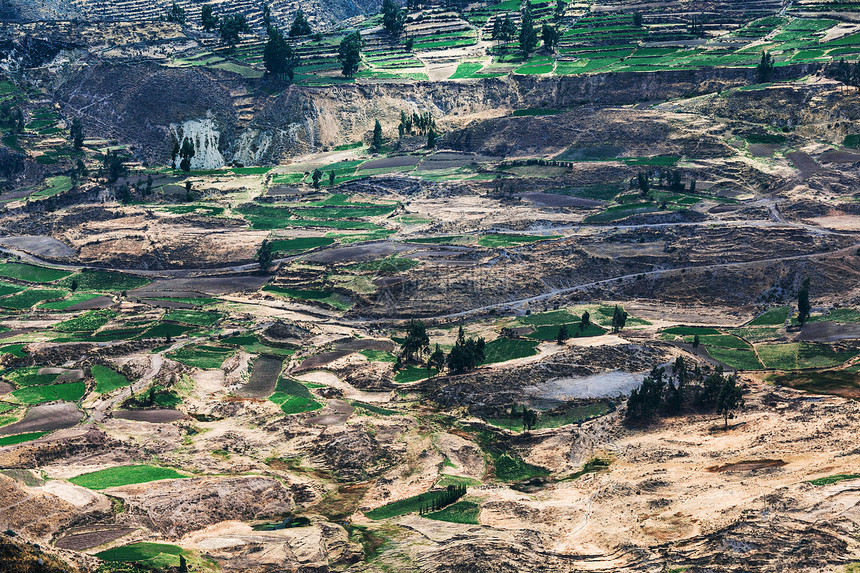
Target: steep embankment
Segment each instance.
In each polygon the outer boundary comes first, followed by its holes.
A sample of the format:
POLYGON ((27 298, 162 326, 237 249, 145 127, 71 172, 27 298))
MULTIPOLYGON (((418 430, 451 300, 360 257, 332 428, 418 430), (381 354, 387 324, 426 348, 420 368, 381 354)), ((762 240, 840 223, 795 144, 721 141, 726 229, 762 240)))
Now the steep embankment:
MULTIPOLYGON (((86 67, 64 81, 55 93, 67 115, 85 114, 91 134, 118 139, 134 145, 139 156, 149 162, 167 163, 175 140, 189 137, 206 149, 197 149, 195 168, 212 168, 235 161, 246 165, 275 162, 297 155, 367 138, 377 118, 388 136, 395 136, 401 111, 431 112, 445 131, 459 127, 478 114, 500 110, 536 107, 565 108, 580 105, 622 105, 706 93, 756 82, 754 69, 710 69, 639 73, 600 74, 554 78, 517 77, 485 80, 400 84, 386 83, 315 87, 291 86, 277 96, 251 95, 255 88, 237 75, 198 68, 170 69, 151 64, 113 66, 104 64, 86 67), (240 123, 237 102, 247 102, 250 96, 256 109, 252 120, 240 123)), ((779 79, 799 77, 812 71, 813 64, 779 67, 779 79)))

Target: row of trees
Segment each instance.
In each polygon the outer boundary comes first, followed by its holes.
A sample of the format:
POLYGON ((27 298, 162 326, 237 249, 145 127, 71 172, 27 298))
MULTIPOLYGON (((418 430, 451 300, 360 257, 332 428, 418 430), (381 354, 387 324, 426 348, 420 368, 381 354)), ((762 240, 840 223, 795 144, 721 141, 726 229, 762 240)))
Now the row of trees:
POLYGON ((419 511, 420 515, 431 512, 440 510, 449 505, 454 503, 466 494, 467 488, 465 485, 449 485, 444 491, 430 495, 430 500, 424 500, 424 495, 420 495, 418 500, 420 504, 419 511))
POLYGON ((673 364, 673 375, 667 375, 664 367, 655 367, 645 378, 640 386, 632 391, 627 404, 626 420, 631 423, 641 424, 650 422, 660 416, 675 415, 681 412, 685 405, 714 412, 724 417, 724 426, 728 428, 728 419, 732 417, 734 412, 744 407, 743 391, 738 385, 737 374, 726 375, 720 366, 708 375, 697 365, 691 370, 682 356, 678 357, 673 364))
MULTIPOLYGON (((639 171, 636 177, 632 179, 629 184, 629 189, 638 188, 640 193, 644 198, 648 196, 654 185, 674 191, 684 191, 686 186, 683 180, 683 176, 681 172, 677 170, 660 169, 653 171, 651 170, 639 171), (656 178, 656 183, 652 180, 656 178)), ((689 192, 695 193, 696 189, 696 180, 693 176, 690 181, 689 186, 689 192)))
POLYGON ((406 329, 406 334, 400 347, 397 366, 398 368, 409 362, 419 362, 423 361, 424 356, 428 356, 426 363, 428 370, 435 369, 440 373, 446 366, 452 374, 459 374, 475 369, 485 358, 485 340, 481 338, 466 337, 462 325, 459 329, 457 340, 447 356, 437 343, 434 349, 430 354, 430 342, 424 322, 419 320, 410 320, 406 329))

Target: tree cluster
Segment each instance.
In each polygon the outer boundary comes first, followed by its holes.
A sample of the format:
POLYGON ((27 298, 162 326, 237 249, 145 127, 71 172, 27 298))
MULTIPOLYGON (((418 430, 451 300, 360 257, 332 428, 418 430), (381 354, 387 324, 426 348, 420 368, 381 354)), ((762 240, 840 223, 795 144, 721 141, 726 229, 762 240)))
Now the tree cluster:
POLYGON ((276 77, 282 77, 292 81, 294 77, 294 71, 298 63, 298 59, 292 47, 281 31, 273 26, 268 26, 268 40, 264 48, 263 55, 264 66, 269 73, 276 77))
POLYGON ((295 16, 289 32, 289 37, 297 37, 309 35, 312 33, 311 27, 301 7, 297 12, 295 16))
MULTIPOLYGON (((483 338, 466 337, 462 325, 458 332, 457 340, 447 356, 438 344, 428 358, 426 364, 428 370, 435 368, 440 373, 446 366, 451 373, 456 374, 464 373, 477 367, 485 358, 485 342, 483 338)), ((424 322, 420 320, 410 320, 406 328, 406 334, 400 346, 395 369, 400 369, 406 362, 422 362, 430 349, 430 342, 424 322)))
POLYGON ((201 9, 201 24, 204 31, 212 31, 218 29, 220 21, 220 19, 218 15, 214 13, 213 5, 209 4, 204 4, 201 9))
POLYGON ((338 54, 338 59, 341 63, 343 76, 352 77, 358 70, 361 59, 361 51, 364 47, 364 42, 359 32, 355 31, 345 36, 339 45, 338 54))
POLYGON ((251 31, 250 27, 244 14, 234 14, 223 17, 220 24, 219 32, 223 42, 232 48, 240 42, 240 34, 247 33, 251 31))
POLYGON ((186 21, 186 10, 174 2, 171 7, 168 11, 165 19, 169 22, 177 23, 181 25, 184 25, 186 21))
POLYGON ((398 37, 405 30, 406 14, 402 9, 396 0, 384 0, 382 6, 382 18, 384 28, 393 36, 398 37))
MULTIPOLYGON (((639 190, 641 196, 648 197, 653 185, 659 187, 677 192, 683 191, 685 187, 682 174, 679 170, 659 169, 651 170, 639 171, 634 179, 630 180, 630 189, 635 188, 639 190)), ((695 192, 695 179, 691 177, 690 186, 690 192, 695 192)))
POLYGON ((699 37, 704 37, 705 33, 704 28, 704 15, 700 15, 698 16, 694 15, 688 27, 690 34, 699 37))
POLYGON ((458 332, 458 337, 454 346, 449 353, 446 362, 450 371, 455 374, 459 374, 473 369, 485 359, 485 340, 482 338, 465 337, 464 331, 461 325, 458 332))
POLYGON ((435 494, 431 494, 429 500, 425 500, 423 495, 419 496, 419 501, 420 505, 419 514, 423 515, 430 512, 438 511, 449 505, 453 504, 466 494, 467 488, 465 485, 450 485, 443 491, 435 494))
POLYGON ((628 313, 622 308, 617 305, 614 308, 612 320, 611 324, 613 332, 618 332, 622 330, 626 324, 628 317, 628 313))
POLYGON ((824 68, 824 74, 828 77, 854 87, 860 87, 860 62, 848 63, 842 58, 837 62, 832 61, 824 68))
POLYGON ((400 118, 400 123, 398 126, 398 131, 401 137, 407 134, 411 135, 416 133, 420 135, 428 134, 431 131, 435 131, 435 121, 429 111, 422 114, 414 112, 411 115, 404 111, 401 111, 400 118))
POLYGON ((500 20, 497 16, 494 20, 491 36, 493 40, 504 43, 511 42, 516 38, 517 32, 516 24, 514 23, 509 14, 505 14, 505 18, 500 20))
POLYGON ((104 158, 103 167, 105 175, 109 184, 115 183, 118 179, 124 175, 126 171, 126 167, 123 162, 123 158, 119 155, 117 150, 107 152, 104 158))
POLYGON ((560 37, 560 33, 556 26, 549 24, 544 24, 541 33, 541 37, 545 49, 550 52, 554 52, 558 44, 560 37))
POLYGON ((734 412, 744 407, 743 391, 738 385, 737 375, 725 375, 721 367, 707 374, 697 365, 691 371, 682 357, 678 357, 674 362, 672 375, 667 375, 664 367, 655 367, 645 378, 640 386, 632 391, 627 404, 626 421, 637 424, 648 423, 662 415, 676 415, 687 404, 709 411, 713 411, 724 418, 724 426, 728 428, 728 420, 732 417, 734 412))
POLYGON ((769 82, 773 74, 774 66, 774 61, 772 55, 764 50, 763 52, 760 61, 756 69, 756 76, 759 83, 769 82))
POLYGON ((259 265, 261 272, 265 273, 270 269, 274 258, 273 248, 272 244, 268 239, 264 239, 256 254, 256 259, 259 265))

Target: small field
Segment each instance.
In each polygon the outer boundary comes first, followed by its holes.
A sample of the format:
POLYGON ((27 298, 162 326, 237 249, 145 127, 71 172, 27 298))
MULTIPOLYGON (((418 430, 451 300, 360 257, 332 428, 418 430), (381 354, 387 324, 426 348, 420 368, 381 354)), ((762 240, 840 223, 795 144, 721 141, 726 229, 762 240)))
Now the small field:
POLYGON ((165 468, 142 464, 136 465, 115 467, 84 474, 69 479, 69 481, 77 485, 91 489, 97 490, 133 484, 144 483, 167 479, 178 479, 188 477, 171 468, 165 468))
POLYGON ((236 351, 234 349, 219 346, 201 345, 195 345, 185 346, 167 354, 168 358, 189 366, 202 369, 215 369, 220 368, 224 361, 236 351))
POLYGON ((478 519, 480 508, 479 504, 469 501, 459 501, 441 510, 424 515, 425 518, 434 520, 465 524, 479 524, 478 519))
POLYGON ((33 386, 19 389, 11 393, 14 398, 20 402, 27 404, 37 404, 51 401, 60 400, 70 402, 77 402, 84 396, 85 390, 85 383, 80 381, 74 382, 41 386, 33 386))
POLYGON ((131 383, 126 377, 110 368, 102 365, 92 365, 91 372, 96 382, 96 391, 103 394, 127 386, 131 383))
POLYGON ((485 349, 485 357, 482 363, 487 364, 502 362, 519 358, 523 358, 537 354, 537 347, 539 342, 535 340, 520 339, 499 338, 486 344, 485 349))
POLYGON ((280 406, 282 411, 287 415, 318 410, 323 406, 314 399, 307 387, 296 381, 282 376, 278 381, 273 394, 268 399, 272 402, 280 406))
POLYGON ((36 266, 23 263, 10 262, 0 263, 0 276, 11 278, 33 283, 50 283, 68 277, 73 272, 62 270, 36 266))

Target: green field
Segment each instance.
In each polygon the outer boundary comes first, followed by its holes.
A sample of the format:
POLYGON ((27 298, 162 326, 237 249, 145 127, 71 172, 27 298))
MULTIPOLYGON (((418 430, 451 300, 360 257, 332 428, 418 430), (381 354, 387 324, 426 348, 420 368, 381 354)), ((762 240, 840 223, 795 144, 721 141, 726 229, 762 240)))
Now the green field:
POLYGON ((101 296, 100 294, 94 293, 74 293, 68 298, 58 301, 42 303, 39 307, 40 309, 57 310, 65 310, 72 306, 101 296))
POLYGON ((347 310, 352 307, 352 303, 342 295, 329 291, 310 290, 286 288, 272 285, 268 285, 262 288, 263 291, 294 299, 308 301, 313 301, 321 303, 339 310, 347 310))
POLYGON ((279 239, 271 240, 273 252, 282 255, 288 255, 297 254, 312 249, 320 247, 328 246, 335 243, 335 239, 328 237, 299 237, 301 238, 279 239))
POLYGON ((175 322, 198 326, 212 326, 223 318, 223 314, 216 312, 178 309, 180 310, 172 310, 163 317, 164 321, 175 322))
POLYGON ((698 336, 713 335, 721 334, 719 330, 713 328, 705 327, 676 326, 665 329, 661 332, 669 334, 689 336, 700 335, 698 336))
POLYGON ((63 270, 36 266, 22 263, 10 262, 0 263, 0 276, 11 278, 34 283, 46 283, 56 281, 64 278, 72 274, 72 272, 63 270))
POLYGON ((756 346, 756 350, 765 366, 770 369, 785 370, 792 370, 806 368, 828 368, 840 365, 858 354, 855 350, 835 351, 831 345, 800 342, 802 343, 770 344, 761 344, 756 346))
POLYGON ((519 358, 523 358, 537 354, 537 345, 539 344, 536 340, 520 339, 499 338, 486 344, 484 353, 485 357, 482 363, 486 364, 502 362, 519 358))
POLYGON ((397 411, 385 408, 371 404, 356 401, 352 401, 351 404, 361 412, 367 414, 367 413, 378 414, 384 416, 398 415, 397 411))
POLYGON ((94 490, 102 490, 107 488, 133 484, 145 483, 159 480, 184 478, 188 477, 171 468, 165 468, 142 464, 137 465, 119 466, 79 475, 68 480, 74 484, 94 490))
POLYGON ((364 514, 372 520, 378 520, 391 518, 410 513, 416 513, 420 511, 423 506, 431 505, 433 500, 437 498, 442 498, 447 492, 439 490, 428 492, 393 502, 369 511, 364 514))
POLYGON ((110 292, 115 292, 135 289, 150 283, 148 279, 133 276, 115 272, 85 270, 60 281, 60 285, 68 288, 72 288, 73 284, 77 284, 77 290, 87 291, 110 292))
POLYGON ((68 291, 51 289, 29 289, 29 290, 0 299, 0 306, 7 308, 20 310, 29 309, 38 303, 62 298, 66 296, 68 291))
POLYGON ((18 434, 8 436, 0 437, 0 447, 5 446, 18 444, 34 440, 48 434, 50 432, 43 431, 41 432, 34 432, 18 434))
POLYGON ((837 474, 835 475, 819 478, 813 480, 809 480, 807 483, 818 486, 829 485, 842 481, 860 479, 860 474, 837 474))
POLYGON ((27 353, 24 349, 25 344, 12 344, 0 347, 0 354, 10 354, 16 357, 21 358, 26 357, 27 353))
POLYGON ((193 330, 193 327, 184 325, 160 322, 149 328, 139 335, 141 339, 175 337, 179 336, 189 331, 193 330))
POLYGON ((397 357, 390 353, 391 352, 376 350, 361 350, 360 353, 364 356, 370 361, 375 362, 386 362, 393 363, 397 361, 397 357))
MULTIPOLYGON (((599 336, 604 334, 608 331, 592 323, 590 323, 584 330, 580 330, 580 322, 567 324, 568 337, 573 338, 599 336)), ((528 335, 531 338, 544 341, 555 341, 557 339, 561 325, 544 325, 536 328, 534 332, 528 335)))
POLYGON ((126 377, 110 368, 102 365, 92 365, 91 372, 96 382, 96 392, 104 394, 122 387, 128 386, 130 382, 126 377))
POLYGON ((580 317, 575 316, 566 310, 555 310, 518 317, 517 321, 524 325, 538 326, 547 325, 553 325, 557 326, 563 324, 568 324, 574 322, 579 321, 580 317))
POLYGON ((211 346, 207 345, 194 345, 190 346, 184 346, 166 355, 168 358, 189 366, 202 369, 219 369, 225 360, 233 354, 235 350, 231 348, 211 346))
POLYGON ((69 332, 94 331, 105 325, 118 314, 110 310, 93 310, 86 312, 75 318, 64 321, 54 325, 53 329, 60 332, 69 332))
POLYGON ((434 520, 465 524, 478 524, 478 517, 480 513, 480 508, 479 504, 469 501, 459 501, 438 511, 429 513, 424 515, 425 518, 434 520))
POLYGON ((20 388, 32 386, 36 386, 53 384, 59 375, 57 374, 37 374, 43 368, 40 366, 18 368, 4 373, 2 376, 20 388))
POLYGON ((506 482, 511 482, 520 481, 541 476, 549 475, 549 471, 543 468, 527 463, 517 456, 506 453, 498 455, 492 455, 495 468, 495 474, 497 479, 506 482))
POLYGON ((3 282, 0 282, 0 297, 5 296, 11 294, 18 293, 26 289, 22 287, 3 282))
POLYGON ((76 402, 84 396, 85 390, 85 385, 83 381, 40 386, 33 386, 22 388, 11 393, 14 398, 23 403, 30 404, 36 404, 59 400, 72 402, 76 402))
POLYGON ((96 554, 98 558, 106 562, 112 562, 133 563, 147 567, 147 570, 163 570, 168 567, 178 567, 180 563, 179 559, 180 555, 187 556, 186 552, 181 548, 175 545, 156 543, 139 542, 106 550, 96 554))
POLYGON ((783 325, 792 313, 792 309, 788 306, 784 306, 768 310, 750 322, 748 326, 760 326, 783 325))
MULTIPOLYGON (((613 409, 608 402, 595 402, 595 403, 572 406, 560 412, 538 412, 538 421, 534 429, 557 428, 567 425, 579 423, 608 414, 613 409)), ((505 428, 511 431, 522 431, 522 417, 516 417, 486 418, 487 422, 501 428, 505 428)))
POLYGON ((219 341, 219 343, 237 346, 246 352, 253 354, 266 354, 282 356, 289 356, 295 353, 295 349, 269 346, 261 342, 257 336, 253 335, 243 335, 224 338, 219 341))
MULTIPOLYGON (((700 343, 709 347, 715 346, 723 348, 746 349, 751 349, 751 345, 735 336, 719 334, 721 335, 708 335, 700 337, 700 343)), ((686 337, 684 341, 692 343, 693 341, 693 337, 686 337)))
POLYGON ((416 382, 433 376, 437 373, 436 369, 429 369, 419 366, 407 366, 396 373, 394 377, 394 381, 401 384, 406 383, 416 382))
POLYGON ((490 248, 502 248, 515 247, 539 241, 562 238, 558 235, 550 236, 543 236, 539 235, 535 236, 529 235, 503 234, 490 234, 482 236, 478 241, 478 244, 483 247, 490 248))
POLYGON ((746 350, 730 348, 712 347, 707 347, 708 353, 715 359, 728 365, 729 366, 738 370, 761 370, 762 366, 754 352, 750 350, 746 350))
POLYGON ((268 399, 272 402, 280 406, 282 411, 287 415, 318 410, 323 405, 316 401, 307 387, 300 383, 291 379, 282 376, 278 381, 276 385, 275 391, 268 399))

